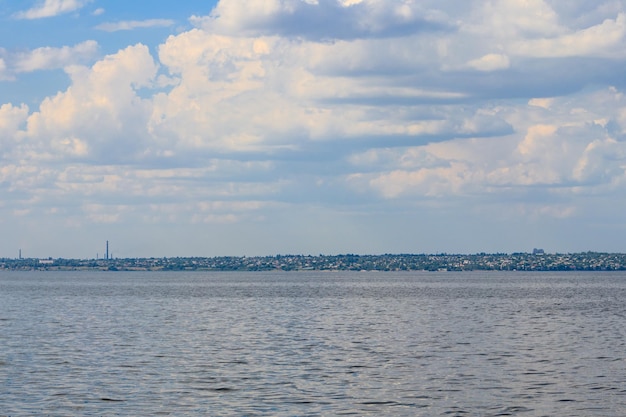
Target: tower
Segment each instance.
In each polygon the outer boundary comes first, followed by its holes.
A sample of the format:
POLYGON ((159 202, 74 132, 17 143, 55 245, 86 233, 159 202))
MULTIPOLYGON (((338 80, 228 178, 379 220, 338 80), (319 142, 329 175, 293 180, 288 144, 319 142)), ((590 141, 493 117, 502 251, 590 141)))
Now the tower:
POLYGON ((106 247, 105 258, 107 260, 109 260, 109 242, 107 239, 106 243, 106 247))

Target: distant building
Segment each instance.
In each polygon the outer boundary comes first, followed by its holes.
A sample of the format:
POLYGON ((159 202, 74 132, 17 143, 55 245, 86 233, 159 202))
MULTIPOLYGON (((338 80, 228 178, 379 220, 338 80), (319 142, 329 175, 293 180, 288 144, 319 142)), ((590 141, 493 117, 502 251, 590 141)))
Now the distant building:
POLYGON ((546 252, 542 249, 538 248, 534 248, 532 253, 534 254, 532 255, 544 255, 545 253, 546 252))

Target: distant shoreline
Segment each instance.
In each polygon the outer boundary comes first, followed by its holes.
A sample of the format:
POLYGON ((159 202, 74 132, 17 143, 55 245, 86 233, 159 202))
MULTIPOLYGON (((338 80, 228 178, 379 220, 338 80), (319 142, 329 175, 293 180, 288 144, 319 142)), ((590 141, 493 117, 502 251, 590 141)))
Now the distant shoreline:
POLYGON ((617 271, 626 270, 626 253, 614 253, 588 252, 562 254, 540 253, 452 254, 431 254, 337 255, 281 255, 246 257, 180 257, 146 258, 84 259, 37 259, 33 258, 19 259, 0 259, 0 270, 59 270, 64 271, 79 270, 124 271, 324 271, 503 271, 617 271))

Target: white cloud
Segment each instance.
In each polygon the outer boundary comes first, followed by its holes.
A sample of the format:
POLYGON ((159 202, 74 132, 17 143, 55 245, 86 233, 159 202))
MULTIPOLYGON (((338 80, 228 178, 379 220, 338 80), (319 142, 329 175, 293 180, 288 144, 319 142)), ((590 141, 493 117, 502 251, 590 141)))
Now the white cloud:
MULTIPOLYGON (((368 151, 366 155, 352 157, 351 162, 361 168, 375 164, 383 168, 378 172, 352 174, 348 178, 350 185, 362 192, 370 188, 386 199, 427 198, 446 199, 459 196, 504 194, 527 188, 531 192, 535 189, 544 194, 543 199, 574 198, 578 195, 589 193, 611 193, 623 186, 626 179, 626 142, 618 141, 611 136, 608 126, 622 123, 620 119, 626 104, 622 94, 612 87, 603 91, 582 94, 571 98, 553 98, 549 100, 534 100, 527 109, 519 108, 501 109, 503 116, 509 120, 517 133, 506 138, 452 141, 399 150, 391 154, 386 151, 368 151), (598 119, 600 113, 609 119, 598 119)), ((575 215, 571 210, 544 210, 544 215, 575 215)))
POLYGON ((199 27, 222 34, 273 35, 300 37, 314 40, 327 39, 345 39, 405 36, 412 33, 445 30, 449 29, 449 23, 445 14, 421 6, 419 2, 407 0, 399 2, 391 2, 376 0, 350 1, 326 0, 313 1, 293 0, 278 1, 252 0, 244 3, 228 0, 219 2, 209 17, 192 17, 191 21, 199 27))
POLYGON ((18 146, 21 138, 20 132, 23 128, 24 123, 27 119, 29 113, 29 109, 27 105, 14 106, 11 104, 4 104, 0 106, 0 161, 10 156, 16 146, 18 146))
POLYGON ((626 14, 620 12, 615 19, 608 19, 600 24, 574 32, 555 37, 517 41, 512 44, 512 52, 520 55, 536 57, 597 56, 615 57, 617 55, 622 57, 626 56, 622 47, 626 37, 626 14))
POLYGON ((147 20, 134 20, 130 21, 110 22, 100 24, 95 27, 96 29, 108 32, 112 32, 128 30, 132 30, 140 28, 165 27, 171 26, 175 24, 175 20, 165 19, 149 19, 147 20))
POLYGON ((81 9, 87 4, 91 2, 91 0, 46 0, 42 3, 40 3, 34 7, 25 11, 17 13, 15 17, 19 19, 35 19, 51 17, 81 9))
POLYGON ((74 46, 52 47, 42 47, 27 51, 10 51, 0 48, 0 81, 17 81, 20 74, 38 71, 61 69, 71 65, 81 64, 92 60, 96 55, 99 49, 99 45, 94 41, 85 41, 74 46))
MULTIPOLYGON (((557 58, 584 59, 595 57, 600 57, 612 60, 626 58, 623 46, 626 35, 626 18, 623 12, 624 7, 607 9, 597 15, 603 19, 587 19, 583 21, 563 14, 559 15, 556 11, 560 4, 544 0, 519 1, 511 0, 491 0, 484 2, 476 2, 474 10, 459 23, 459 31, 438 40, 441 57, 441 68, 448 71, 462 70, 468 67, 477 70, 487 71, 511 69, 523 77, 524 71, 532 69, 532 59, 546 59, 545 65, 552 65, 563 68, 549 70, 542 68, 543 77, 553 71, 570 74, 571 77, 577 77, 580 72, 570 70, 577 65, 563 61, 557 62, 557 58)), ((566 82, 564 77, 560 82, 566 82)))
POLYGON ((499 39, 505 40, 512 38, 541 38, 557 36, 567 31, 559 21, 559 16, 545 0, 527 0, 523 1, 513 0, 489 0, 480 2, 481 6, 475 9, 475 21, 469 21, 467 26, 480 33, 487 33, 499 39))
POLYGON ((573 178, 582 183, 591 183, 596 184, 606 182, 623 181, 626 177, 626 144, 611 138, 597 139, 587 145, 583 153, 574 168, 573 173, 573 178))
POLYGON ((4 104, 0 106, 0 135, 4 136, 8 136, 17 132, 21 124, 25 121, 29 111, 28 107, 23 104, 21 106, 17 107, 10 104, 4 104))
POLYGON ((98 50, 98 44, 94 41, 86 41, 71 47, 65 46, 60 48, 46 47, 37 48, 31 51, 15 54, 11 56, 12 64, 12 70, 17 73, 30 72, 41 70, 45 70, 62 68, 69 65, 79 63, 94 57, 98 50))
POLYGON ((507 69, 510 67, 510 62, 509 58, 505 55, 499 54, 487 54, 478 59, 472 60, 468 62, 468 66, 476 70, 486 72, 507 69))
POLYGON ((530 100, 529 100, 528 104, 532 106, 535 106, 540 107, 545 109, 549 109, 554 102, 554 98, 534 98, 530 100))
POLYGON ((127 48, 98 62, 91 68, 76 66, 66 68, 72 80, 72 85, 69 89, 43 101, 38 112, 33 113, 28 120, 27 133, 32 139, 51 144, 56 151, 66 149, 66 154, 73 156, 88 156, 92 158, 115 159, 133 158, 145 151, 143 142, 147 136, 145 123, 148 119, 151 107, 149 102, 138 97, 136 93, 137 88, 150 86, 156 74, 156 66, 146 46, 136 45, 127 48))
MULTIPOLYGON (((228 227, 247 236, 265 232, 273 236, 289 236, 288 222, 305 242, 307 233, 334 241, 339 230, 358 233, 360 221, 384 225, 399 212, 416 213, 403 220, 420 220, 423 227, 444 216, 440 209, 445 206, 452 218, 462 218, 471 210, 527 220, 579 218, 593 211, 594 203, 584 197, 608 201, 626 186, 626 108, 622 45, 624 18, 616 8, 593 8, 594 18, 577 19, 575 11, 550 1, 475 1, 287 0, 242 2, 222 0, 210 16, 191 19, 199 27, 170 36, 157 48, 158 56, 139 43, 91 62, 99 47, 94 41, 60 48, 42 48, 20 53, 0 51, 0 77, 17 79, 26 72, 64 67, 70 85, 33 107, 0 105, 0 154, 4 212, 24 213, 24 221, 50 215, 72 225, 102 224, 127 230, 129 224, 173 225, 191 235, 205 228, 228 227), (329 225, 329 235, 313 229, 310 217, 329 225)), ((125 22, 108 30, 146 26, 160 21, 125 22)))

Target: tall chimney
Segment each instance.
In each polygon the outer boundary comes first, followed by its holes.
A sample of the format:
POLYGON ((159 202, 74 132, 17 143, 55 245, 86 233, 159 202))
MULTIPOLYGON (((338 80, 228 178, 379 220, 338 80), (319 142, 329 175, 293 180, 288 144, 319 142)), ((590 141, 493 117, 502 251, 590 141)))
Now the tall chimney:
POLYGON ((106 244, 106 252, 105 259, 108 260, 109 258, 109 242, 107 239, 106 244))

